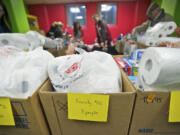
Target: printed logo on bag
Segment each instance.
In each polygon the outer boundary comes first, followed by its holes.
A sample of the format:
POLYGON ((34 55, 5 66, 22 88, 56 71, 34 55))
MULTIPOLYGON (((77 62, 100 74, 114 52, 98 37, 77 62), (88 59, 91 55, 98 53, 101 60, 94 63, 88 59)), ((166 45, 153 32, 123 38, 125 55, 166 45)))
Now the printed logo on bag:
POLYGON ((72 65, 72 66, 65 71, 67 74, 70 74, 76 71, 81 67, 81 64, 82 60, 83 60, 82 58, 80 62, 77 62, 72 65))
POLYGON ((0 55, 3 56, 8 56, 10 51, 8 48, 8 50, 0 49, 0 55))

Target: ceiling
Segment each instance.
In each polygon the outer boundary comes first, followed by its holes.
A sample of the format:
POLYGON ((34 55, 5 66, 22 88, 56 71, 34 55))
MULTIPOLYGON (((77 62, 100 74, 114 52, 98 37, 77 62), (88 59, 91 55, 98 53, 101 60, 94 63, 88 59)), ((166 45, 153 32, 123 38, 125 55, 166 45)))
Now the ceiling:
POLYGON ((50 4, 65 3, 78 3, 82 2, 80 3, 85 2, 107 2, 105 1, 110 2, 114 1, 112 2, 121 1, 136 1, 134 0, 24 0, 25 2, 25 4, 50 4))

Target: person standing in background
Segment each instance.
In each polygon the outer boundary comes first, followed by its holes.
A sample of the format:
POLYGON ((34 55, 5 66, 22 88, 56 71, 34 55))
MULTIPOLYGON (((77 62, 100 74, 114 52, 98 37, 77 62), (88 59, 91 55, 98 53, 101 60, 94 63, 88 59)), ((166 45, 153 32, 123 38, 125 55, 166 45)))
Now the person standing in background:
POLYGON ((164 22, 173 21, 173 17, 169 14, 165 13, 164 9, 161 9, 157 3, 153 2, 149 7, 147 10, 146 14, 148 18, 148 20, 141 25, 136 27, 132 30, 132 35, 135 35, 137 33, 139 34, 143 32, 147 32, 146 31, 149 27, 153 27, 155 25, 160 22, 164 22))
POLYGON ((104 47, 106 42, 108 43, 106 44, 110 44, 112 40, 112 36, 111 35, 110 30, 105 22, 102 20, 101 19, 100 15, 96 14, 92 16, 93 19, 95 23, 97 38, 99 44, 103 47, 104 47))
POLYGON ((84 33, 81 27, 79 22, 77 21, 75 21, 73 25, 74 25, 74 37, 76 40, 80 40, 83 41, 84 37, 84 33))
POLYGON ((7 11, 5 7, 2 2, 1 0, 0 2, 0 33, 10 33, 11 31, 11 25, 9 20, 7 11))
MULTIPOLYGON (((105 21, 102 20, 100 15, 98 14, 96 14, 92 16, 93 19, 95 23, 97 38, 98 42, 100 45, 102 49, 102 50, 107 49, 107 51, 106 52, 111 54, 116 55, 117 53, 113 45, 112 44, 112 38, 110 30, 108 26, 105 22, 105 21)), ((99 50, 96 48, 94 48, 94 50, 99 50)))

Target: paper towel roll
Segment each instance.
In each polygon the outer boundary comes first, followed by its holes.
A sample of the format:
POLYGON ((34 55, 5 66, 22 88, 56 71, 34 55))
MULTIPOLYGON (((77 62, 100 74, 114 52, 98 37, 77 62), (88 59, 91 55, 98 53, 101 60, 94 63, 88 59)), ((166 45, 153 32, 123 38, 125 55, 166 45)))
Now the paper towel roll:
POLYGON ((140 62, 139 68, 139 72, 138 79, 139 80, 141 85, 146 88, 149 87, 153 89, 167 89, 165 88, 169 89, 173 88, 175 90, 174 88, 179 89, 180 89, 179 85, 177 84, 180 84, 180 59, 179 61, 180 55, 180 49, 170 48, 162 48, 156 47, 152 48, 152 47, 146 50, 140 62))
POLYGON ((166 37, 174 32, 174 31, 177 27, 176 23, 174 22, 159 22, 161 23, 157 23, 154 27, 148 28, 144 36, 139 36, 138 38, 138 42, 142 43, 148 46, 157 46, 159 43, 161 39, 162 38, 166 37))
POLYGON ((146 32, 147 35, 158 37, 163 37, 165 35, 166 36, 172 34, 177 27, 176 23, 171 21, 172 22, 161 22, 157 23, 154 27, 149 28, 146 32))

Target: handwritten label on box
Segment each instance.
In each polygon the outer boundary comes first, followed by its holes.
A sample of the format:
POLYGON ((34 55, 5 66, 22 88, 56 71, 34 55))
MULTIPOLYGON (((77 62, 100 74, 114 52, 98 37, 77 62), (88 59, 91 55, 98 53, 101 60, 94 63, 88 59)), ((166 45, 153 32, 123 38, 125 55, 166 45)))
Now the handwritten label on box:
POLYGON ((89 94, 72 93, 68 93, 68 119, 79 120, 90 121, 103 122, 107 122, 108 113, 109 101, 109 95, 105 95, 89 94))
POLYGON ((0 98, 0 125, 7 126, 15 126, 14 118, 13 115, 11 106, 10 101, 10 99, 8 98, 0 98))

